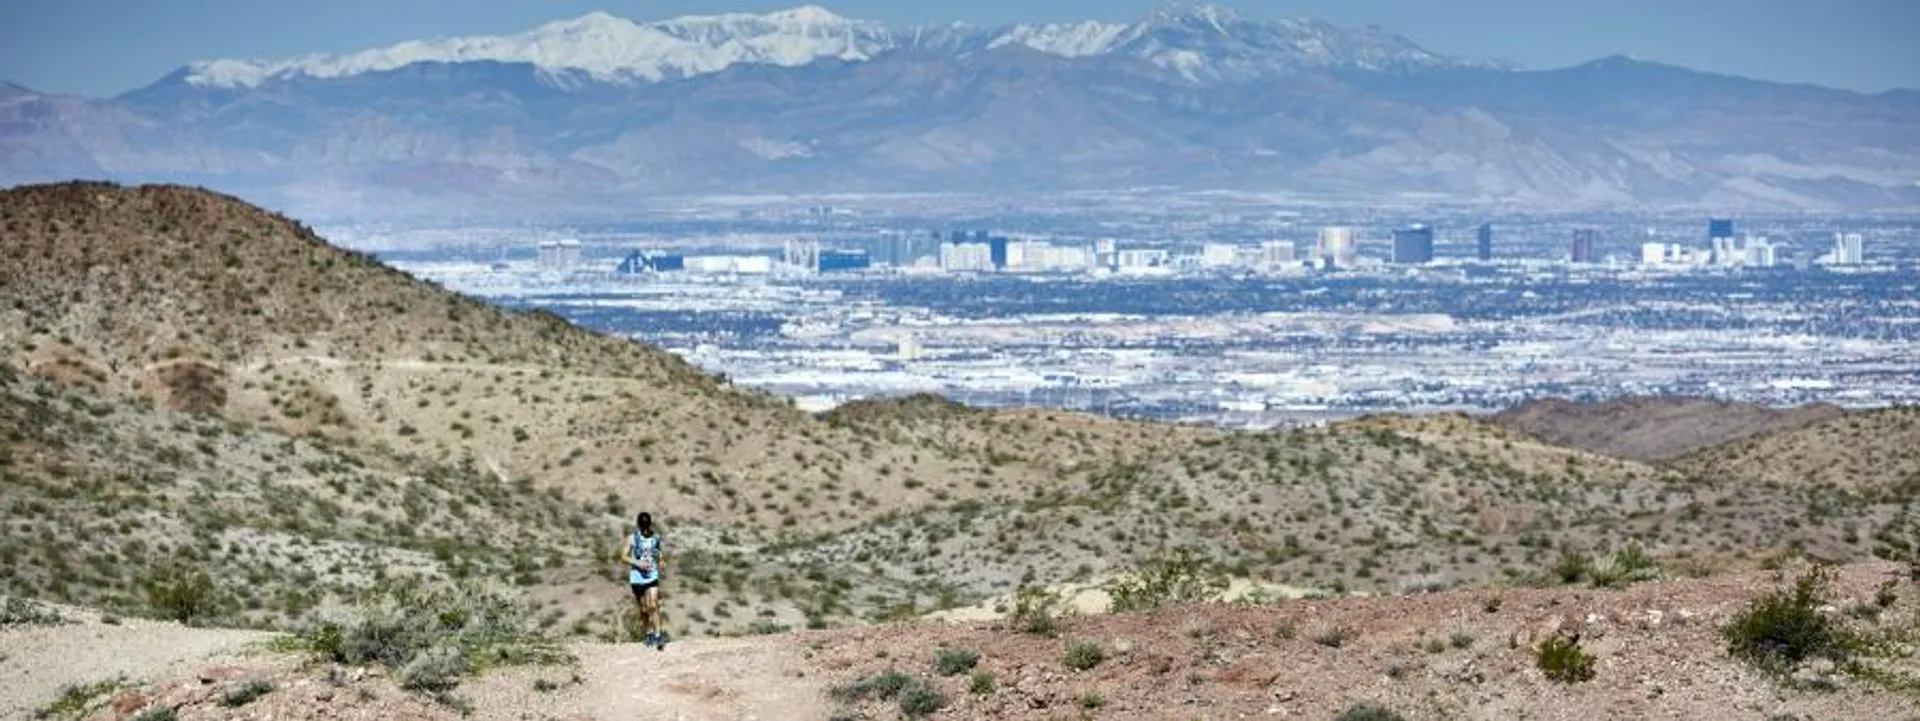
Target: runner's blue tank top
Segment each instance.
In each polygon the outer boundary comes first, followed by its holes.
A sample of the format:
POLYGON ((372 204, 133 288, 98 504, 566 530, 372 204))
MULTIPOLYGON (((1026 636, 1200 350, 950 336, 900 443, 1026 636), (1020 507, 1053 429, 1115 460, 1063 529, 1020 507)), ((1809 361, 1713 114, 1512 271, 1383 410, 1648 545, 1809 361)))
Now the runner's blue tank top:
POLYGON ((629 568, 629 584, 639 584, 658 583, 660 576, 659 560, 662 548, 661 537, 657 530, 651 537, 643 536, 637 531, 630 536, 630 554, 636 564, 629 568), (650 561, 650 569, 643 573, 637 566, 641 558, 650 561))

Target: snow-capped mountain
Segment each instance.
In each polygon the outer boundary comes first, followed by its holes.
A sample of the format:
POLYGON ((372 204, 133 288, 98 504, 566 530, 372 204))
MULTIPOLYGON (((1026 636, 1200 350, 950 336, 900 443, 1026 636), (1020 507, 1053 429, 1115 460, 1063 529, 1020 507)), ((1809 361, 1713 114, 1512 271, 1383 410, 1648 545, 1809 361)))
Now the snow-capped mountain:
POLYGON ((1556 207, 1686 204, 1762 208, 1920 207, 1920 92, 1869 94, 1748 80, 1616 57, 1562 69, 1528 71, 1433 52, 1393 32, 1314 21, 1252 19, 1213 5, 1171 6, 1132 22, 1089 21, 985 28, 958 24, 895 29, 810 6, 761 15, 721 14, 641 23, 598 12, 513 35, 428 40, 337 56, 193 63, 131 93, 98 101, 0 84, 0 184, 80 177, 200 183, 322 217, 369 217, 411 209, 518 216, 616 207, 650 194, 949 190, 1016 192, 1145 186, 1294 191, 1372 198, 1391 193, 1556 207))
POLYGON ((962 26, 894 29, 878 22, 844 18, 818 6, 808 5, 762 15, 740 13, 689 17, 642 23, 601 12, 549 23, 520 34, 412 41, 345 55, 314 55, 278 60, 217 59, 190 63, 178 77, 190 86, 227 89, 251 88, 273 79, 336 78, 392 70, 419 63, 490 62, 528 64, 550 74, 584 73, 602 83, 630 84, 704 75, 739 65, 802 66, 827 57, 857 63, 897 49, 960 51, 1020 46, 1069 59, 1119 53, 1139 58, 1196 80, 1309 67, 1344 67, 1377 70, 1482 64, 1431 53, 1406 38, 1376 30, 1351 30, 1312 20, 1253 21, 1219 5, 1167 6, 1136 23, 1094 21, 981 28, 962 26))
POLYGON ((988 47, 1017 45, 1068 58, 1121 54, 1145 60, 1159 67, 1175 71, 1190 80, 1256 77, 1265 74, 1308 68, 1354 69, 1373 71, 1411 70, 1444 67, 1501 67, 1495 61, 1446 56, 1429 51, 1405 37, 1374 28, 1350 29, 1311 19, 1251 20, 1223 6, 1203 4, 1188 6, 1166 5, 1141 22, 1126 24, 1095 21, 1015 26, 996 33, 988 47))
POLYGON ((819 6, 804 6, 763 15, 741 13, 685 17, 643 24, 602 12, 550 23, 516 35, 480 36, 404 42, 393 46, 344 55, 314 55, 282 60, 214 60, 191 63, 182 79, 194 86, 221 88, 255 87, 268 80, 300 77, 328 79, 391 70, 423 62, 457 63, 482 61, 529 64, 548 72, 581 71, 602 82, 625 84, 707 74, 739 64, 762 64, 794 68, 827 56, 857 62, 894 48, 892 31, 877 23, 843 18, 819 6))

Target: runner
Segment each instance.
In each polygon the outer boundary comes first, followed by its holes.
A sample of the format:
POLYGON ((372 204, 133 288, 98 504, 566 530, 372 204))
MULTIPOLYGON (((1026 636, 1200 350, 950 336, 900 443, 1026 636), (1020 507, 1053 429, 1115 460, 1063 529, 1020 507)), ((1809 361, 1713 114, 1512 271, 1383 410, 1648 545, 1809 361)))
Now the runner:
POLYGON ((661 535, 655 530, 650 513, 642 512, 636 518, 636 531, 622 543, 621 559, 629 569, 629 584, 634 597, 644 633, 644 644, 663 651, 668 639, 661 621, 659 589, 664 562, 664 548, 661 535))

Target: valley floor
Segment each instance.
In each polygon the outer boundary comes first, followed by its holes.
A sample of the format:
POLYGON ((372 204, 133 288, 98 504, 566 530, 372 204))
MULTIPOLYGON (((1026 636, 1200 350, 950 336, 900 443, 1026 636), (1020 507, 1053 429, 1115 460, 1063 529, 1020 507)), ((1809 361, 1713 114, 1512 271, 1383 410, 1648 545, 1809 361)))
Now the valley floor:
MULTIPOLYGON (((1920 712, 1914 697, 1811 667, 1796 674, 1803 686, 1789 689, 1730 657, 1719 629, 1755 597, 1790 585, 1796 571, 1645 583, 1615 592, 1579 587, 1455 591, 1416 596, 1282 601, 1274 604, 1187 607, 1146 614, 1069 618, 1054 637, 1020 633, 994 621, 934 621, 742 638, 683 640, 660 652, 635 644, 575 644, 576 665, 511 669, 470 680, 458 689, 476 719, 892 719, 902 715, 896 700, 847 699, 848 686, 895 669, 937 691, 948 702, 932 719, 1145 719, 1332 718, 1361 703, 1391 710, 1409 719, 1903 719, 1920 712), (1580 645, 1597 658, 1593 680, 1568 684, 1546 679, 1535 663, 1534 646, 1556 633, 1579 633, 1580 645), (934 659, 940 648, 978 652, 977 667, 937 674, 934 659), (1068 647, 1091 643, 1104 658, 1087 670, 1069 670, 1062 659, 1068 647)), ((458 711, 400 690, 381 672, 326 667, 266 650, 266 635, 133 622, 109 627, 93 620, 74 625, 0 630, 0 717, 19 718, 56 702, 67 685, 131 679, 80 704, 85 719, 124 719, 150 704, 176 709, 180 719, 455 719, 458 711), (220 701, 238 682, 271 680, 273 692, 231 708, 220 701)), ((1866 628, 1892 629, 1915 622, 1917 589, 1893 564, 1860 564, 1840 569, 1822 611, 1866 628), (1884 597, 1884 587, 1898 596, 1871 616, 1855 610, 1884 597)))

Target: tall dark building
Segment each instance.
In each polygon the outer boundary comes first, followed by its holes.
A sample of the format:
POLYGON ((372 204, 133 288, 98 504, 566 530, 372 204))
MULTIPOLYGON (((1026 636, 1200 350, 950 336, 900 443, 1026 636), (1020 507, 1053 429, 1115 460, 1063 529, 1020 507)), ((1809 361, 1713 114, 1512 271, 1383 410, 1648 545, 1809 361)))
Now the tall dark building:
POLYGON ((1008 264, 1008 252, 1009 238, 1002 236, 993 236, 987 240, 990 251, 990 261, 995 270, 1004 270, 1008 264))
POLYGON ((1393 250, 1392 261, 1397 264, 1418 264, 1431 262, 1434 257, 1434 236, 1432 227, 1424 224, 1416 224, 1406 228, 1393 231, 1393 250))
POLYGON ((1590 263, 1595 262, 1594 247, 1598 232, 1593 229, 1582 228, 1573 230, 1571 253, 1571 261, 1575 263, 1590 263))
POLYGON ((1733 221, 1729 219, 1709 219, 1708 239, 1729 239, 1735 237, 1733 221))
POLYGON ((1486 262, 1491 261, 1493 256, 1493 226, 1489 223, 1484 223, 1479 226, 1477 236, 1478 247, 1477 255, 1479 261, 1486 262))

